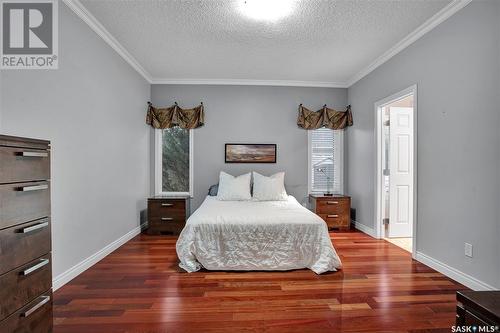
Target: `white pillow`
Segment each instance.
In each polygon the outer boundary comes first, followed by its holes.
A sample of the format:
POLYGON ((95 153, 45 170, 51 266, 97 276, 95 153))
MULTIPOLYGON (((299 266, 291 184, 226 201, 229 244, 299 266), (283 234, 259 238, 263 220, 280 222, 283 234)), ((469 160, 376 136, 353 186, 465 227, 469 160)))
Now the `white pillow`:
POLYGON ((226 173, 221 171, 219 178, 219 184, 217 196, 218 200, 230 201, 234 201, 251 200, 250 185, 251 177, 251 173, 249 173, 235 177, 226 173))
POLYGON ((280 172, 275 174, 269 177, 264 176, 256 172, 253 172, 253 199, 260 201, 278 201, 287 200, 288 195, 287 194, 284 185, 284 180, 285 172, 280 172))

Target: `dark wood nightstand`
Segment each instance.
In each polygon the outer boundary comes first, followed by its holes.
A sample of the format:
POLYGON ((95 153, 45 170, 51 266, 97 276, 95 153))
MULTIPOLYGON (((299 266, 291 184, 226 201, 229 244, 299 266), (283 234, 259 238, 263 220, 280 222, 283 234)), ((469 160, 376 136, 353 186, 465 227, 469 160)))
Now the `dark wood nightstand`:
POLYGON ((167 234, 169 233, 174 234, 178 234, 181 232, 185 225, 190 202, 188 196, 164 197, 166 196, 156 196, 148 199, 148 225, 147 234, 154 235, 167 234))
POLYGON ((349 196, 338 195, 330 196, 311 194, 309 197, 313 207, 313 211, 323 219, 327 224, 329 229, 349 230, 351 225, 350 212, 351 200, 349 196))
POLYGON ((457 294, 457 307, 456 326, 480 326, 497 327, 493 330, 481 330, 477 329, 477 332, 500 332, 500 291, 459 291, 457 294))

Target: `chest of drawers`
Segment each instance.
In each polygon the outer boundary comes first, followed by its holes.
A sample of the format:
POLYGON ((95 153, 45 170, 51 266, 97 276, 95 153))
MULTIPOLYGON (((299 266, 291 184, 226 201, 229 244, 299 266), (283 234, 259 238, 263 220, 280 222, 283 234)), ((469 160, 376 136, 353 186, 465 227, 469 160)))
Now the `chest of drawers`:
POLYGON ((46 141, 0 135, 0 301, 0 333, 43 333, 52 332, 52 277, 50 199, 50 143, 46 141))

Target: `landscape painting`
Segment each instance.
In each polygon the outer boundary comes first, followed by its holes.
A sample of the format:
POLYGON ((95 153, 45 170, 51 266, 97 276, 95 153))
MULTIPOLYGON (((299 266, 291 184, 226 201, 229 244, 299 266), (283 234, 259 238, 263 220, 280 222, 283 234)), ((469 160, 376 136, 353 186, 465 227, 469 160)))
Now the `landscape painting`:
POLYGON ((225 144, 225 163, 276 163, 276 144, 225 144))

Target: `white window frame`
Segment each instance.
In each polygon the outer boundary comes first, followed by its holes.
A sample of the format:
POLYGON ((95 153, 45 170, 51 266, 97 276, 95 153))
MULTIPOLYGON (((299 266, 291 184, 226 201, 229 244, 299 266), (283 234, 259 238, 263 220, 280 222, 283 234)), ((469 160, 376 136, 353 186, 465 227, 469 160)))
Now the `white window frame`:
POLYGON ((162 190, 162 173, 163 169, 162 162, 162 129, 155 129, 154 132, 154 146, 155 151, 154 156, 155 163, 154 166, 155 177, 154 181, 155 185, 155 195, 173 196, 182 195, 189 195, 191 198, 193 195, 194 163, 194 132, 191 128, 189 131, 189 192, 166 192, 162 190))
MULTIPOLYGON (((339 179, 340 187, 340 194, 344 194, 344 169, 345 167, 344 162, 345 158, 344 154, 345 150, 344 144, 345 130, 341 130, 340 132, 338 145, 340 170, 339 173, 340 181, 339 179)), ((307 130, 308 136, 308 194, 321 194, 324 192, 312 191, 312 160, 311 162, 312 154, 312 130, 307 130)))

